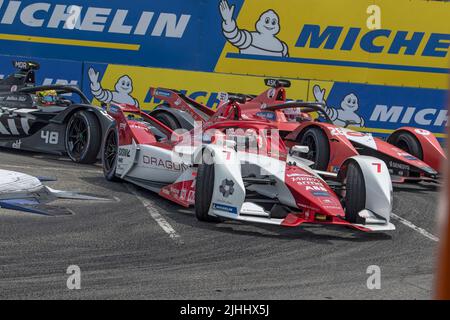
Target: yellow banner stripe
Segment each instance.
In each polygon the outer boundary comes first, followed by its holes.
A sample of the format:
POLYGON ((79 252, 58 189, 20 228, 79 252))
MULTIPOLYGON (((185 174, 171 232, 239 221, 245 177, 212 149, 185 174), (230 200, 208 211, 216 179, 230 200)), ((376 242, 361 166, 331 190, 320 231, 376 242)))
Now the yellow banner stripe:
POLYGON ((91 47, 103 48, 123 50, 137 51, 140 49, 140 45, 136 44, 128 44, 108 42, 68 39, 41 37, 24 35, 4 34, 0 34, 0 40, 17 41, 40 43, 52 44, 61 45, 78 46, 91 47))
MULTIPOLYGON (((359 127, 355 127, 349 126, 348 128, 352 130, 364 132, 375 133, 384 133, 389 134, 395 131, 396 130, 388 129, 373 128, 359 127)), ((447 134, 445 133, 431 133, 438 138, 447 138, 447 134)))

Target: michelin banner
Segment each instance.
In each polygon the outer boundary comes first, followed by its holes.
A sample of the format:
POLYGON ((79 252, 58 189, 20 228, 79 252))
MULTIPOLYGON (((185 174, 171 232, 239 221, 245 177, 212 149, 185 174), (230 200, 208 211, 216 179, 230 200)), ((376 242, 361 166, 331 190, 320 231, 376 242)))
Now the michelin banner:
POLYGON ((438 88, 445 89, 448 84, 450 33, 450 3, 433 1, 409 0, 380 0, 376 1, 360 0, 285 0, 281 1, 263 0, 247 0, 239 11, 236 0, 221 0, 220 5, 222 36, 228 40, 214 71, 221 72, 252 74, 269 74, 292 78, 301 78, 416 87, 438 88))
POLYGON ((403 126, 411 126, 428 130, 432 132, 439 138, 446 138, 445 130, 448 122, 447 99, 447 91, 438 89, 416 88, 361 84, 343 82, 309 81, 308 100, 321 102, 325 103, 328 114, 335 124, 343 127, 348 126, 356 130, 373 133, 375 135, 384 136, 403 126))
MULTIPOLYGON (((126 66, 120 65, 110 65, 91 63, 84 63, 83 91, 92 98, 95 104, 108 103, 112 102, 129 104, 138 106, 145 110, 150 110, 162 102, 150 95, 150 87, 159 87, 179 90, 197 101, 206 105, 211 108, 216 108, 219 102, 218 93, 223 92, 238 92, 248 94, 258 94, 266 90, 263 77, 245 76, 214 73, 199 72, 126 66)), ((309 82, 305 80, 292 80, 291 99, 305 101, 307 100, 309 82)))
POLYGON ((201 71, 272 76, 413 87, 446 88, 448 80, 450 33, 450 3, 439 1, 407 0, 281 0, 171 0, 167 1, 73 0, 69 3, 58 0, 30 0, 24 1, 0 0, 0 54, 35 56, 46 58, 85 61, 201 71))
MULTIPOLYGON (((429 130, 440 138, 445 137, 444 131, 447 125, 446 90, 437 89, 415 88, 322 81, 292 80, 292 87, 287 90, 289 100, 316 101, 325 103, 329 115, 336 125, 343 126, 350 126, 357 130, 364 131, 383 136, 402 126, 412 126, 429 130)), ((90 96, 95 104, 114 102, 136 105, 145 110, 150 110, 161 102, 151 96, 149 88, 154 87, 160 87, 176 89, 211 108, 215 108, 219 102, 218 92, 235 92, 249 94, 258 94, 266 90, 262 77, 258 77, 149 68, 86 63, 84 67, 83 91, 90 96)))

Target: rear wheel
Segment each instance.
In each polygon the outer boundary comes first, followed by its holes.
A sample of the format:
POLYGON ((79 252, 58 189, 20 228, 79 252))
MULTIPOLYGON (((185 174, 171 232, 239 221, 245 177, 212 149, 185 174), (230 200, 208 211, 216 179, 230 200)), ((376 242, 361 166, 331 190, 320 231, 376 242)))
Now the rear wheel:
POLYGON ((307 159, 314 162, 313 169, 326 171, 328 166, 330 154, 330 149, 329 145, 328 140, 325 134, 322 130, 318 128, 313 127, 309 128, 304 132, 299 140, 300 145, 308 146, 309 152, 303 157, 307 159))
POLYGON ((118 140, 117 131, 115 127, 111 127, 106 133, 102 150, 102 162, 103 170, 105 178, 109 181, 120 181, 120 179, 116 176, 116 172, 118 151, 118 140))
POLYGON ((72 115, 67 124, 65 142, 66 151, 71 160, 78 163, 91 164, 96 162, 101 144, 101 131, 99 123, 96 117, 93 113, 85 111, 78 111, 72 115))
POLYGON ((174 116, 169 113, 165 112, 158 112, 153 115, 153 117, 168 127, 173 130, 179 129, 182 127, 181 126, 178 121, 174 116))
POLYGON ((200 164, 198 168, 196 180, 195 205, 195 212, 196 216, 199 221, 212 222, 220 222, 220 218, 208 215, 211 204, 214 186, 215 169, 213 164, 200 164))
POLYGON ((346 220, 352 223, 358 223, 362 222, 362 218, 358 214, 361 210, 365 209, 366 195, 366 191, 364 177, 361 169, 355 161, 352 161, 348 163, 345 179, 344 180, 345 190, 343 195, 344 197, 346 220))
POLYGON ((415 136, 409 132, 405 131, 395 134, 387 140, 389 143, 397 147, 414 156, 419 159, 423 160, 423 152, 421 146, 419 142, 415 136))

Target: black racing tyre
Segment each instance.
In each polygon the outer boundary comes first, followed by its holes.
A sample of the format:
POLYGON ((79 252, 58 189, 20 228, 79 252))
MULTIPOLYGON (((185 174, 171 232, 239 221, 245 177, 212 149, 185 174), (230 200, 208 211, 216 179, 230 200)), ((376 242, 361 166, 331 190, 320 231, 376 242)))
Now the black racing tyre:
POLYGON ((111 127, 106 132, 102 148, 102 165, 105 178, 109 181, 120 181, 121 179, 116 176, 116 171, 118 155, 118 149, 119 147, 117 130, 115 127, 111 127))
POLYGON ((82 110, 74 113, 70 118, 67 124, 66 129, 65 143, 66 151, 71 160, 78 163, 89 164, 95 163, 101 146, 101 140, 102 140, 100 124, 97 118, 92 112, 82 110))
POLYGON ((421 160, 423 160, 423 151, 419 141, 417 139, 412 133, 406 131, 402 131, 395 134, 387 140, 389 143, 399 148, 421 160))
POLYGON ((345 180, 344 179, 345 189, 345 193, 344 197, 346 220, 352 223, 358 223, 362 222, 362 218, 358 214, 361 210, 365 209, 366 197, 366 191, 364 177, 361 169, 355 161, 352 161, 348 163, 345 180))
POLYGON ((152 116, 162 123, 168 127, 173 130, 179 129, 182 127, 181 126, 178 121, 174 116, 167 112, 157 112, 152 116))
POLYGON ((309 152, 305 155, 301 155, 306 159, 314 162, 313 169, 327 171, 330 155, 330 148, 328 140, 325 133, 321 129, 314 127, 306 129, 298 141, 300 145, 309 146, 309 152))
POLYGON ((208 214, 211 204, 214 186, 214 181, 215 173, 214 164, 200 164, 198 168, 196 180, 195 205, 195 212, 196 216, 199 221, 212 222, 219 222, 222 220, 220 218, 211 216, 208 214))

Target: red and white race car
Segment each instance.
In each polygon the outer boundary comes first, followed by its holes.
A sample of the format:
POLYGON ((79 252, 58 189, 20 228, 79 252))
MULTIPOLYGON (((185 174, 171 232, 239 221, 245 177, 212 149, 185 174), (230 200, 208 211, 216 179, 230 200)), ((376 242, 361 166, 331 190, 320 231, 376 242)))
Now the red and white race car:
POLYGON ((309 152, 303 157, 314 162, 313 168, 324 171, 337 172, 348 158, 357 155, 369 155, 383 160, 388 167, 394 182, 437 181, 439 175, 441 162, 447 159, 446 154, 437 140, 431 132, 422 129, 407 127, 400 128, 391 134, 386 141, 369 134, 334 125, 322 103, 287 102, 285 87, 291 86, 288 80, 280 80, 266 79, 266 83, 271 88, 257 96, 237 94, 224 94, 223 101, 219 106, 216 112, 206 107, 176 91, 158 88, 151 91, 155 98, 165 101, 161 105, 154 109, 151 114, 173 129, 180 128, 192 129, 196 121, 202 123, 204 127, 227 120, 252 120, 267 121, 276 126, 288 147, 300 144, 309 146, 309 152), (288 120, 294 112, 295 116, 295 121, 288 120))
POLYGON ((195 130, 178 135, 160 121, 132 106, 111 105, 107 113, 115 119, 115 125, 110 128, 105 136, 102 152, 102 160, 105 177, 109 180, 124 180, 155 192, 161 196, 185 207, 194 205, 197 218, 202 221, 214 221, 229 219, 293 227, 305 223, 328 224, 350 226, 363 231, 383 231, 396 229, 390 221, 392 206, 392 186, 388 170, 384 162, 372 157, 356 155, 345 160, 338 173, 321 172, 310 169, 311 161, 295 156, 295 152, 307 152, 308 147, 296 146, 292 148, 293 153, 289 154, 275 127, 266 121, 222 121, 211 126, 207 131, 196 133, 195 130))

